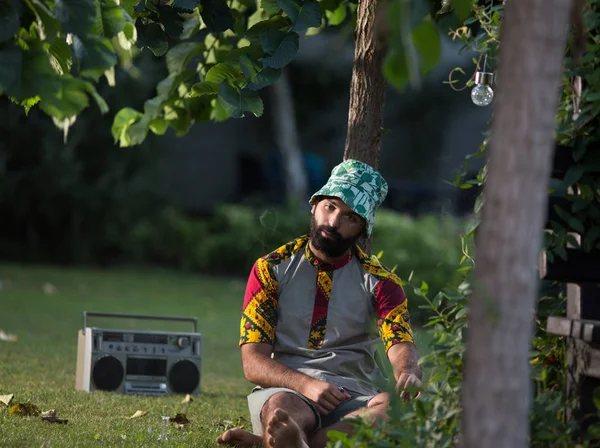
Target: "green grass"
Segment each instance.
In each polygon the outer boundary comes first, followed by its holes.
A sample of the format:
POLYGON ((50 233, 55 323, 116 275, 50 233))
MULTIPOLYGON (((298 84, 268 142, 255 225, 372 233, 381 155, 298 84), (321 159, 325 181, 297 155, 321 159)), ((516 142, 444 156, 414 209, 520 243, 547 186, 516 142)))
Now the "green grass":
MULTIPOLYGON (((38 417, 23 417, 9 414, 0 403, 0 446, 20 447, 73 446, 176 446, 215 447, 214 439, 234 422, 249 426, 246 396, 253 386, 244 379, 237 342, 240 308, 245 285, 243 280, 211 278, 180 274, 168 271, 124 269, 114 270, 72 269, 10 265, 0 265, 0 329, 18 336, 18 342, 0 342, 0 394, 14 394, 13 403, 32 403, 41 410, 56 409, 58 417, 68 419, 68 425, 49 424, 38 417), (82 311, 163 315, 193 316, 198 318, 199 331, 203 338, 201 392, 191 403, 181 404, 182 396, 151 397, 75 391, 77 332, 82 327, 82 311), (183 431, 171 426, 168 431, 168 443, 156 441, 161 429, 161 415, 174 416, 178 413, 185 413, 191 422, 183 431), (138 419, 126 420, 138 410, 146 411, 147 415, 138 419), (42 286, 47 283, 53 285, 57 291, 49 295, 42 286)), ((169 330, 190 330, 191 324, 98 318, 89 318, 88 326, 169 330)))

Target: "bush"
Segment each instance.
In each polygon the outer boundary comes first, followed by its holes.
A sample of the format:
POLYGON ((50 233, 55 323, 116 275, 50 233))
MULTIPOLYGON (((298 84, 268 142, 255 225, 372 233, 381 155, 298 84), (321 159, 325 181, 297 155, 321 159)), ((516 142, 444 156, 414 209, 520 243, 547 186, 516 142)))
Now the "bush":
MULTIPOLYGON (((223 274, 247 277, 256 258, 309 231, 309 210, 256 207, 225 204, 217 207, 213 216, 207 219, 194 219, 171 208, 166 208, 157 220, 144 222, 136 228, 131 244, 132 257, 138 261, 156 262, 181 269, 212 274, 223 274)), ((379 210, 374 237, 373 254, 383 250, 382 262, 397 272, 403 278, 408 278, 414 270, 413 282, 427 278, 431 290, 437 290, 456 283, 458 263, 460 256, 460 242, 458 235, 462 222, 454 218, 429 216, 415 218, 386 210, 379 210)), ((414 319, 423 321, 418 308, 423 300, 408 287, 406 291, 411 301, 410 309, 414 319)))

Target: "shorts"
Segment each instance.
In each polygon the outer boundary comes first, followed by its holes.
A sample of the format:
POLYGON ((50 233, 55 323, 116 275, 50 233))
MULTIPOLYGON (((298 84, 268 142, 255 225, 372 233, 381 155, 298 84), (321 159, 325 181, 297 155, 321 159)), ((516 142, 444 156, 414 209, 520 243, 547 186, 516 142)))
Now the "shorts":
POLYGON ((256 386, 248 397, 248 402, 252 426, 252 432, 256 435, 262 435, 263 431, 261 419, 261 412, 264 405, 270 397, 278 393, 283 392, 291 393, 297 396, 307 403, 312 410, 315 416, 315 426, 312 431, 312 434, 339 421, 348 414, 359 409, 366 407, 371 399, 376 395, 362 395, 347 391, 351 397, 338 405, 331 413, 322 416, 316 408, 312 401, 295 391, 290 389, 273 387, 264 389, 258 386, 256 386))

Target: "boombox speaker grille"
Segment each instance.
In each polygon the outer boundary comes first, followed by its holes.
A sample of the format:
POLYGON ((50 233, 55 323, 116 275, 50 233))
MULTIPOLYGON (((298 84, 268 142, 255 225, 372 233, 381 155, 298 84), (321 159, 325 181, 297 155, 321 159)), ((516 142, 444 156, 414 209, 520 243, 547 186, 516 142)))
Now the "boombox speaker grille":
POLYGON ((107 391, 112 391, 117 389, 123 381, 124 375, 124 369, 122 363, 116 358, 112 356, 104 356, 97 361, 93 366, 92 379, 97 389, 107 391))
POLYGON ((172 365, 168 378, 171 387, 174 393, 190 393, 194 391, 198 385, 200 380, 200 373, 196 364, 188 360, 181 360, 172 365))

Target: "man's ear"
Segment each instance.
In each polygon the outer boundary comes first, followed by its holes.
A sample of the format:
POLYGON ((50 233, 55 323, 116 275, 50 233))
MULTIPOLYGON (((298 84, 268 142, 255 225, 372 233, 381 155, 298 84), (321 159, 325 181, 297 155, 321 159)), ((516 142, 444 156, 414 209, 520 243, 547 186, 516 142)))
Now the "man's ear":
POLYGON ((313 216, 316 209, 316 204, 313 204, 311 208, 311 214, 313 214, 313 216))

